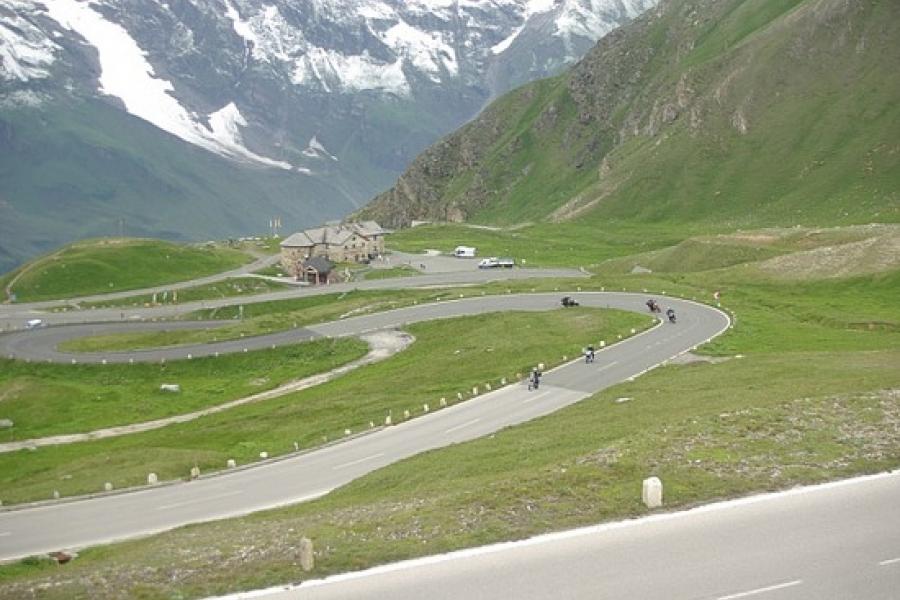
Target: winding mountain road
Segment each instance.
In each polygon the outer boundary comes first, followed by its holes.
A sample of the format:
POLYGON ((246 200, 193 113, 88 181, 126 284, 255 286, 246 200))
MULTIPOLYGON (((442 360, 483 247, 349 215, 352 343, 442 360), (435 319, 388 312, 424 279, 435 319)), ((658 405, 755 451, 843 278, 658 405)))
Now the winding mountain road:
MULTIPOLYGON (((661 323, 649 330, 600 350, 593 365, 576 360, 546 373, 539 391, 528 392, 523 385, 510 385, 459 404, 334 445, 279 460, 194 481, 153 487, 132 492, 0 511, 0 561, 66 548, 75 548, 141 536, 190 523, 219 519, 315 498, 372 471, 421 452, 481 437, 494 431, 551 413, 643 372, 701 344, 729 328, 729 317, 715 308, 685 300, 665 298, 664 305, 676 308, 678 324, 661 323)), ((558 310, 560 293, 480 296, 377 313, 256 338, 191 347, 79 357, 83 360, 173 359, 215 352, 241 351, 245 347, 264 347, 319 336, 349 336, 386 328, 402 328, 406 323, 505 310, 558 310)), ((53 345, 77 328, 53 327, 46 329, 0 336, 1 352, 38 360, 71 360, 70 355, 60 355, 53 345)), ((574 294, 586 306, 615 308, 646 313, 645 295, 595 292, 574 294)), ((107 322, 102 328, 115 328, 123 325, 107 322)))

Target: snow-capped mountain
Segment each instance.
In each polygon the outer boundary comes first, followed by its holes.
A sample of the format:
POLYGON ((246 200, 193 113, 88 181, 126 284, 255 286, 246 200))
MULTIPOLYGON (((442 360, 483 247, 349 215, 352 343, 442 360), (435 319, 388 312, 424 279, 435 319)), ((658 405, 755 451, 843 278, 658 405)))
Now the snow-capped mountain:
MULTIPOLYGON (((262 221, 247 208, 285 211, 283 221, 293 227, 344 214, 391 184, 416 153, 478 112, 492 97, 526 81, 552 74, 581 57, 601 36, 655 4, 657 0, 1 0, 0 5, 0 203, 0 213, 22 220, 45 195, 18 177, 9 178, 10 155, 30 132, 19 123, 91 105, 91 113, 119 110, 152 126, 159 137, 201 149, 252 177, 279 171, 280 190, 235 203, 245 207, 228 216, 229 224, 210 227, 156 213, 146 232, 164 231, 168 235, 223 235, 262 221)), ((68 193, 67 208, 89 200, 96 191, 79 186, 68 193)), ((169 190, 189 204, 192 192, 169 190)), ((103 233, 102 227, 88 227, 75 233, 103 233)), ((76 171, 83 156, 68 157, 76 171)), ((116 138, 116 131, 104 130, 103 137, 116 138)), ((139 218, 140 211, 127 210, 129 217, 139 218)), ((142 149, 129 145, 132 158, 142 149)), ((100 129, 107 119, 97 115, 100 129)))

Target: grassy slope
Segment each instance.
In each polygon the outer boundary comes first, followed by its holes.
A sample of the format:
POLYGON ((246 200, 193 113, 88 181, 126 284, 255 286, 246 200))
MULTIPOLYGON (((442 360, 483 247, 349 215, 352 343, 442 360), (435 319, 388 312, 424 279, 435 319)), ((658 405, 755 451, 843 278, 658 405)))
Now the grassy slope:
POLYGON ((328 370, 362 356, 366 351, 366 345, 357 339, 329 341, 317 341, 239 355, 235 354, 158 364, 62 365, 44 365, 2 359, 0 373, 0 389, 3 395, 2 414, 14 422, 16 426, 2 433, 2 442, 54 435, 90 431, 95 429, 144 421, 190 412, 274 388, 283 383, 328 370), (181 384, 182 391, 177 394, 160 391, 159 386, 164 382, 181 384))
MULTIPOLYGON (((63 597, 88 589, 99 598, 127 592, 160 599, 175 594, 190 597, 298 580, 293 536, 311 536, 321 550, 313 578, 387 561, 645 513, 639 501, 640 480, 658 474, 666 484, 666 507, 688 506, 707 500, 895 467, 900 461, 900 437, 894 425, 900 417, 900 374, 895 368, 900 355, 895 299, 900 288, 900 272, 800 283, 769 278, 745 263, 717 269, 716 246, 711 246, 707 269, 697 257, 696 271, 631 275, 606 273, 581 286, 661 290, 707 298, 712 290, 721 289, 726 306, 738 315, 735 328, 703 350, 720 356, 745 356, 716 364, 664 367, 551 416, 473 442, 416 457, 369 475, 316 502, 222 523, 192 526, 154 538, 86 551, 65 573, 21 565, 0 569, 0 597, 11 597, 39 581, 61 581, 46 597, 63 597), (224 575, 220 565, 231 565, 224 575)), ((417 332, 429 355, 461 335, 443 330, 451 323, 434 323, 417 332)), ((843 238, 839 230, 817 236, 797 234, 780 242, 782 252, 843 238)), ((401 365, 386 363, 373 376, 383 381, 423 365, 420 358, 409 352, 401 365)), ((367 383, 346 378, 322 394, 367 383)), ((487 338, 501 343, 506 336, 487 330, 487 338)), ((484 365, 479 352, 470 357, 484 365)))
MULTIPOLYGON (((117 487, 142 483, 150 470, 167 479, 183 477, 194 464, 205 472, 223 468, 229 457, 243 464, 257 459, 260 450, 275 456, 292 451, 294 441, 307 448, 342 435, 346 427, 358 432, 373 422, 381 424, 388 413, 400 420, 404 410, 421 415, 423 402, 437 409, 441 396, 455 403, 457 391, 469 396, 468 390, 505 377, 511 380, 539 362, 558 365, 563 355, 576 356, 586 344, 650 324, 648 318, 628 313, 585 309, 577 311, 495 314, 409 326, 416 339, 414 346, 386 362, 368 366, 321 386, 256 404, 243 406, 186 424, 119 438, 0 455, 0 487, 4 503, 46 498, 53 488, 66 495, 100 490, 104 481, 113 481, 117 487), (517 331, 515 338, 502 334, 511 330, 517 331), (147 448, 154 448, 153 457, 148 457, 147 448)), ((49 372, 78 374, 70 389, 83 392, 67 401, 57 400, 65 412, 88 408, 90 424, 109 418, 97 413, 104 402, 117 412, 119 422, 148 415, 177 412, 178 407, 158 405, 164 395, 156 391, 159 367, 143 366, 144 378, 131 383, 127 370, 138 365, 123 365, 120 369, 99 367, 70 372, 63 366, 49 372), (98 378, 106 378, 124 392, 132 385, 153 403, 135 410, 122 405, 122 396, 94 398, 83 393, 98 378)), ((244 356, 205 360, 203 366, 168 364, 166 368, 198 373, 194 406, 207 405, 231 386, 253 386, 252 380, 266 372, 265 362, 277 359, 284 351, 262 353, 256 362, 244 362, 244 356), (221 371, 221 365, 244 374, 217 385, 208 374, 221 371)), ((22 412, 22 422, 27 429, 29 416, 51 429, 60 425, 35 412, 35 397, 30 397, 31 412, 22 412)), ((44 366, 21 365, 20 381, 31 383, 26 373, 44 366)), ((273 379, 292 363, 286 360, 273 379)), ((301 345, 296 349, 302 356, 306 352, 301 345)), ((60 390, 60 383, 47 384, 60 390)), ((338 360, 337 351, 328 359, 338 360)), ((347 349, 339 357, 346 361, 347 349)))
POLYGON ((243 252, 221 248, 211 249, 146 239, 109 238, 74 243, 49 255, 30 262, 8 276, 12 278, 21 273, 11 288, 20 302, 65 298, 140 288, 186 280, 235 268, 250 261, 251 257, 243 252))
MULTIPOLYGON (((164 304, 183 303, 202 300, 215 299, 261 294, 274 291, 289 289, 290 285, 274 281, 252 277, 234 277, 218 282, 181 289, 177 291, 177 296, 170 293, 166 294, 165 299, 162 294, 155 295, 156 303, 160 305, 164 304)), ((97 307, 141 306, 154 303, 154 295, 145 295, 128 297, 114 300, 99 301, 82 304, 84 308, 97 307)))
POLYGON ((595 213, 595 218, 635 216, 648 221, 713 219, 730 226, 801 223, 816 224, 899 220, 900 159, 898 155, 900 78, 891 66, 900 60, 900 44, 883 22, 897 18, 896 4, 865 1, 848 14, 818 15, 815 2, 744 2, 724 23, 717 23, 683 61, 681 70, 690 80, 721 85, 723 109, 709 102, 703 107, 705 124, 693 129, 686 114, 655 141, 635 139, 608 158, 616 170, 633 173, 595 213), (740 133, 733 122, 739 111, 747 122, 747 133, 740 133), (858 42, 871 45, 868 51, 851 45, 858 42), (788 21, 801 22, 797 28, 787 26, 788 21), (735 75, 726 85, 723 76, 735 75))
POLYGON ((611 222, 600 226, 571 223, 556 224, 551 227, 544 225, 533 225, 509 230, 493 231, 459 225, 430 225, 401 230, 390 236, 391 247, 408 252, 420 252, 426 249, 437 249, 449 254, 458 245, 475 246, 480 256, 508 256, 516 258, 521 266, 587 266, 615 257, 669 246, 678 242, 690 233, 691 227, 671 227, 667 225, 647 226, 624 222, 611 222))

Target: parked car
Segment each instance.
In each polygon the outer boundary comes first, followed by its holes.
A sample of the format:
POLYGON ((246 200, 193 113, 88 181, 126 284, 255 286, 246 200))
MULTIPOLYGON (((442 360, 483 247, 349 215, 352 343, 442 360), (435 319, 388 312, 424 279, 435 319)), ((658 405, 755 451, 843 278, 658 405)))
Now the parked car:
POLYGON ((476 247, 461 246, 457 246, 454 251, 454 256, 460 258, 474 258, 476 254, 476 247))
POLYGON ((46 326, 45 322, 41 319, 36 318, 26 321, 25 325, 26 329, 33 329, 46 326))

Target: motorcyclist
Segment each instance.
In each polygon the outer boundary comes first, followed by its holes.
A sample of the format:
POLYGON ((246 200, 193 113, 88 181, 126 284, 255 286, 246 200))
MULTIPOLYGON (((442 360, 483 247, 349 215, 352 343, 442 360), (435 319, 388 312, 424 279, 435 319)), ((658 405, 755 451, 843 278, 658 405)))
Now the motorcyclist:
POLYGON ((675 312, 673 308, 669 308, 666 312, 668 318, 670 322, 675 323, 676 321, 676 317, 675 312))
POLYGON ((538 389, 540 383, 541 373, 535 366, 532 371, 529 378, 529 389, 534 389, 534 390, 538 389))

